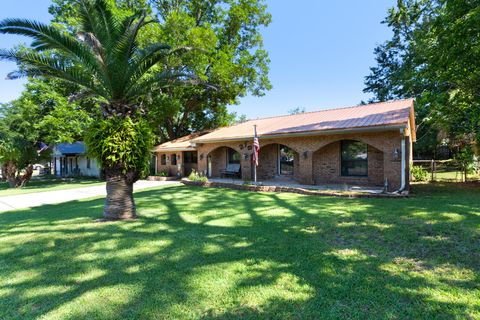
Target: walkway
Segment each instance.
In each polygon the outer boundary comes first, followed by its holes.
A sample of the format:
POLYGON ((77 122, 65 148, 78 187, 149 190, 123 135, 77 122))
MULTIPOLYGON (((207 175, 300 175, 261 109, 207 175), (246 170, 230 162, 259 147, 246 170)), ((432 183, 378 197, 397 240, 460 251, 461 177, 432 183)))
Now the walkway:
MULTIPOLYGON (((265 186, 274 186, 283 187, 300 188, 310 190, 334 191, 347 192, 358 192, 372 194, 381 194, 383 191, 383 187, 373 186, 363 186, 351 185, 343 184, 345 185, 334 184, 312 185, 306 185, 300 184, 290 179, 282 179, 277 178, 275 179, 262 181, 258 183, 258 185, 265 186)), ((210 178, 209 181, 214 182, 235 184, 238 185, 245 185, 244 181, 240 179, 224 178, 210 178)))
MULTIPOLYGON (((105 185, 98 185, 96 186, 84 187, 73 189, 50 191, 26 194, 0 197, 0 212, 39 206, 49 204, 55 204, 77 200, 106 195, 105 185)), ((175 181, 148 181, 142 180, 135 183, 134 190, 136 191, 148 188, 173 184, 179 184, 175 181)))

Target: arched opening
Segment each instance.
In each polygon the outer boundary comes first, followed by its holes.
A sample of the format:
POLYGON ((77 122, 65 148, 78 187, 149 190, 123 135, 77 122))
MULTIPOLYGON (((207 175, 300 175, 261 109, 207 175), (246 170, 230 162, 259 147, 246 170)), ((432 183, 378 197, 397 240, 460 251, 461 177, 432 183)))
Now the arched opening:
POLYGON ((384 155, 382 151, 364 142, 356 140, 340 140, 331 143, 321 148, 313 153, 313 176, 315 184, 355 184, 376 185, 381 186, 384 182, 384 155))
POLYGON ((215 149, 210 152, 207 157, 207 173, 208 177, 215 178, 219 178, 225 176, 225 171, 235 171, 235 174, 227 174, 233 177, 241 177, 241 154, 237 151, 231 148, 223 146, 215 149))
POLYGON ((257 177, 261 180, 269 180, 281 178, 288 179, 296 179, 299 171, 298 169, 299 157, 297 152, 287 146, 280 144, 274 143, 262 146, 261 147, 259 157, 259 164, 257 168, 257 177))
POLYGON ((295 151, 288 147, 283 145, 279 145, 279 169, 278 174, 282 176, 293 176, 295 172, 295 151))

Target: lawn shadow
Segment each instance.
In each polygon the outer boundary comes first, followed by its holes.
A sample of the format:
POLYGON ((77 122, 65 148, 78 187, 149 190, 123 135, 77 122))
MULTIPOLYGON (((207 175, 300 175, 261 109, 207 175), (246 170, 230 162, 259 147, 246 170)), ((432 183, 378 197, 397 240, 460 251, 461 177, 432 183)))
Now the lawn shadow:
POLYGON ((179 186, 136 192, 139 219, 131 222, 95 223, 91 220, 101 214, 103 200, 87 200, 0 214, 0 238, 4 244, 0 248, 0 276, 1 318, 61 318, 72 319, 95 318, 109 319, 128 318, 193 318, 216 319, 300 318, 351 319, 378 318, 466 318, 477 312, 479 291, 478 275, 480 263, 478 254, 480 214, 474 195, 458 195, 454 204, 448 197, 452 190, 438 191, 420 188, 416 197, 409 199, 352 199, 304 196, 290 194, 258 193, 179 186))

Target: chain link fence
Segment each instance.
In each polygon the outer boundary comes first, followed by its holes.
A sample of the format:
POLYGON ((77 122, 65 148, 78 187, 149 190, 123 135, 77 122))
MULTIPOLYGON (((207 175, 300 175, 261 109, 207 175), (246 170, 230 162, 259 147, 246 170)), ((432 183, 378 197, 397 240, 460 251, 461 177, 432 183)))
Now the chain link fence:
POLYGON ((475 161, 465 170, 461 164, 461 163, 452 159, 450 160, 413 160, 412 177, 414 181, 427 181, 434 182, 432 181, 447 182, 455 182, 480 181, 480 160, 475 161))

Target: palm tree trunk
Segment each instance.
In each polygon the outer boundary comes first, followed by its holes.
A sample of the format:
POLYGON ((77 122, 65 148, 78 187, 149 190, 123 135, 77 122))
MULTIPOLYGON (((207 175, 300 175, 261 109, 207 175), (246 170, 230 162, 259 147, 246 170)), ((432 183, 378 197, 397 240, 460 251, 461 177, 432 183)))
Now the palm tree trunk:
POLYGON ((104 218, 109 220, 130 219, 136 218, 136 209, 133 194, 133 182, 129 181, 125 176, 120 174, 118 175, 107 176, 106 181, 106 188, 107 194, 104 209, 104 218))

